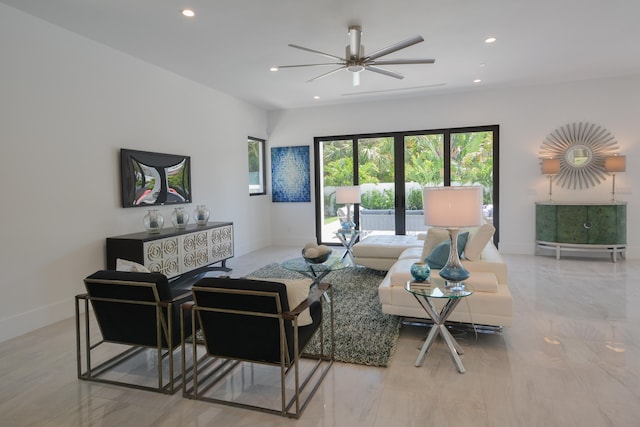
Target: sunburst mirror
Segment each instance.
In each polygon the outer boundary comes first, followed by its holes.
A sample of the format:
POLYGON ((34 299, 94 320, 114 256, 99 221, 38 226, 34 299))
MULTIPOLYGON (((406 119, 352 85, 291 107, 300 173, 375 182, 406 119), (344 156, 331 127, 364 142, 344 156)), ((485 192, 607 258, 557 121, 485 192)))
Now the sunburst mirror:
POLYGON ((560 171, 556 179, 556 184, 564 188, 585 189, 598 184, 609 176, 604 167, 605 158, 616 153, 618 149, 617 142, 611 133, 598 125, 580 122, 565 125, 555 130, 545 138, 540 150, 540 158, 560 159, 560 171))

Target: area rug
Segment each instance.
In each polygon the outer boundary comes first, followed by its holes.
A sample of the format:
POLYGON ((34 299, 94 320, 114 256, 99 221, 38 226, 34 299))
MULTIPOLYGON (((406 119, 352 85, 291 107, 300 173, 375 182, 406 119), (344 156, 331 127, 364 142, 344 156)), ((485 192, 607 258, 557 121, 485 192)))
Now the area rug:
MULTIPOLYGON (((397 341, 401 325, 400 318, 382 313, 378 295, 378 286, 386 273, 364 267, 351 267, 329 273, 322 281, 333 285, 333 292, 335 331, 335 359, 342 362, 384 367, 389 366, 397 341)), ((249 277, 264 278, 302 278, 301 274, 287 270, 277 264, 269 264, 248 275, 249 277)), ((319 338, 309 344, 307 352, 314 354, 319 354, 319 338)), ((329 347, 329 334, 325 332, 325 352, 329 347)), ((324 304, 325 310, 324 322, 328 322, 328 304, 324 304)))

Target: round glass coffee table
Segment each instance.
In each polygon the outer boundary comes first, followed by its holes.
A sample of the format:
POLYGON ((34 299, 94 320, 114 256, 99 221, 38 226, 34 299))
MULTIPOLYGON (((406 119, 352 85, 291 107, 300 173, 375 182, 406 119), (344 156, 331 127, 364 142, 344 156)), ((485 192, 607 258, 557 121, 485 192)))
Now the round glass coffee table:
MULTIPOLYGON (((337 254, 332 254, 325 262, 316 264, 307 262, 303 257, 300 257, 284 261, 281 265, 288 270, 297 272, 312 279, 312 285, 318 285, 325 276, 331 272, 347 268, 353 266, 352 261, 337 254)), ((327 294, 324 294, 326 299, 328 299, 327 294)))
POLYGON ((437 335, 441 335, 445 342, 460 373, 464 373, 465 369, 459 356, 464 353, 462 349, 446 327, 445 323, 447 319, 462 299, 473 294, 473 291, 468 289, 458 290, 454 290, 445 286, 444 280, 439 280, 435 278, 431 278, 432 283, 426 282, 416 282, 408 281, 406 285, 406 290, 414 296, 433 321, 434 323, 420 351, 415 363, 416 368, 422 366, 425 357, 437 335), (433 303, 432 299, 447 299, 442 309, 438 312, 433 303))

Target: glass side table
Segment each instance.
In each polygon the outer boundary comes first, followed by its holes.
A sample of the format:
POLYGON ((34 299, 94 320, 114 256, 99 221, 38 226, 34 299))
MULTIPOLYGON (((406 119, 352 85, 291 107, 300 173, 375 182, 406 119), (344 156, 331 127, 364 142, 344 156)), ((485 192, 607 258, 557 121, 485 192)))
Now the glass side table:
POLYGON ((345 248, 345 252, 343 253, 342 258, 349 257, 350 261, 355 264, 355 260, 353 255, 352 248, 357 241, 358 241, 362 231, 355 229, 340 229, 334 233, 339 240, 345 248))
POLYGON ((468 289, 460 290, 453 290, 445 287, 445 281, 434 278, 431 278, 432 283, 426 282, 416 282, 408 281, 406 284, 406 290, 414 296, 433 321, 434 323, 420 351, 415 363, 416 368, 422 366, 425 357, 436 337, 440 334, 445 342, 460 373, 464 373, 465 369, 459 356, 464 353, 462 349, 448 330, 445 325, 446 320, 462 299, 473 294, 473 291, 468 289), (438 312, 433 304, 433 299, 447 299, 442 309, 438 312))
MULTIPOLYGON (((332 254, 325 262, 316 264, 307 262, 303 257, 294 258, 285 261, 281 264, 285 269, 299 273, 312 279, 312 283, 311 286, 320 284, 321 280, 328 274, 333 271, 344 269, 353 266, 351 261, 337 254, 332 254)), ((328 301, 329 296, 325 292, 324 297, 328 301)))

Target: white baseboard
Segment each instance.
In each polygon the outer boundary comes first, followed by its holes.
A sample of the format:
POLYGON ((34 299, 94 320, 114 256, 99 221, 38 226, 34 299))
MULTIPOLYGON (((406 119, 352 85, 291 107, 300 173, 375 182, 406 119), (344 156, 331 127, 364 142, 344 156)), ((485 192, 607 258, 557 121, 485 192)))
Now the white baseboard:
POLYGON ((43 327, 74 316, 74 311, 73 300, 66 299, 57 302, 6 318, 0 319, 0 342, 28 333, 43 327))
POLYGON ((499 252, 502 254, 527 255, 534 255, 534 246, 532 245, 513 244, 506 242, 499 242, 499 252))

